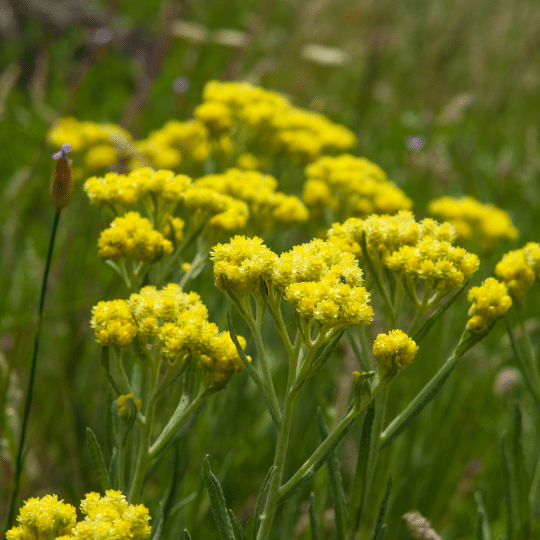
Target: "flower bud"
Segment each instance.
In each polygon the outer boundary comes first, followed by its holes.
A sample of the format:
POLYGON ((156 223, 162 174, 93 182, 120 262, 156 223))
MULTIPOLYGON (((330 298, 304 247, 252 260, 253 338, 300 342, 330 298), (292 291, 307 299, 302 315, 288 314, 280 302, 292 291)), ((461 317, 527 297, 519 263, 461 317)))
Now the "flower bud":
POLYGON ((67 158, 67 154, 72 150, 70 144, 64 144, 59 151, 51 156, 57 161, 55 169, 52 176, 50 187, 50 194, 54 205, 58 211, 62 210, 70 201, 73 195, 74 187, 71 172, 71 166, 67 158))

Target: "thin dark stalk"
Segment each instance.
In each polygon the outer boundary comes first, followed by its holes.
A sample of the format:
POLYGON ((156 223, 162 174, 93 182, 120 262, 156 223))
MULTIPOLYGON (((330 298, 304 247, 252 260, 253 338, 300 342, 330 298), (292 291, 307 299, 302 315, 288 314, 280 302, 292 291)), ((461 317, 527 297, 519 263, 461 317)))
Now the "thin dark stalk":
POLYGON ((60 209, 56 212, 53 224, 46 263, 44 272, 39 305, 37 324, 32 362, 25 405, 18 452, 16 460, 16 465, 13 494, 7 521, 6 531, 12 527, 16 503, 18 497, 20 485, 20 476, 22 471, 23 459, 23 453, 26 435, 28 421, 32 400, 36 369, 43 310, 49 272, 51 264, 53 249, 61 211, 60 209))

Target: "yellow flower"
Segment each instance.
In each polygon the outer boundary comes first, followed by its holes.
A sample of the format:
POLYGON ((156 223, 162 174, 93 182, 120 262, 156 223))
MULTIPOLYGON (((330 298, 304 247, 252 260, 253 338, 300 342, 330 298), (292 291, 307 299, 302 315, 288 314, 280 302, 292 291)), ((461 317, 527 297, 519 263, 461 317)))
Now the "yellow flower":
MULTIPOLYGON (((496 266, 495 271, 496 276, 503 280, 507 286, 518 299, 523 300, 527 292, 535 280, 535 273, 528 264, 525 258, 524 249, 509 251, 496 266)), ((534 253, 532 249, 528 251, 529 254, 534 253)))
POLYGON ((99 253, 100 257, 113 259, 126 258, 138 261, 151 261, 163 255, 170 255, 173 250, 172 242, 168 240, 159 232, 153 229, 151 222, 136 212, 128 212, 124 216, 115 218, 108 229, 104 230, 100 235, 98 242, 99 253))
POLYGON ((488 278, 483 282, 481 286, 473 287, 469 290, 467 298, 472 304, 469 310, 469 314, 470 318, 467 323, 467 327, 475 332, 479 332, 485 329, 495 320, 505 315, 512 303, 510 296, 508 294, 506 285, 493 278, 488 278))
POLYGON ((411 363, 418 349, 415 341, 402 331, 398 329, 390 331, 388 334, 379 334, 375 340, 373 347, 373 354, 378 364, 378 371, 386 374, 392 370, 392 359, 395 354, 395 361, 398 368, 403 365, 411 363))
POLYGON ((13 528, 6 532, 6 540, 52 540, 59 536, 69 535, 75 526, 76 518, 75 508, 71 504, 66 504, 55 495, 47 495, 42 498, 31 498, 25 501, 24 505, 20 510, 17 519, 19 526, 13 528))
POLYGON ((88 150, 85 156, 85 164, 88 169, 103 169, 111 166, 117 161, 117 155, 114 147, 108 144, 101 144, 92 147, 88 150))
POLYGON ((107 346, 112 346, 125 347, 130 344, 137 333, 137 325, 128 307, 127 303, 123 300, 114 300, 112 301, 102 301, 92 308, 92 316, 90 324, 94 330, 96 341, 102 345, 107 346))
POLYGON ((221 290, 231 289, 235 291, 250 291, 259 287, 260 279, 268 280, 278 257, 262 244, 262 239, 257 237, 249 238, 242 236, 236 236, 227 244, 217 244, 210 253, 214 264, 215 285, 221 290))
POLYGON ((469 196, 458 198, 446 196, 431 201, 428 207, 429 212, 453 224, 458 232, 458 239, 462 241, 476 236, 480 247, 484 252, 493 249, 503 240, 515 240, 520 232, 512 223, 510 216, 503 210, 491 204, 483 204, 469 196))

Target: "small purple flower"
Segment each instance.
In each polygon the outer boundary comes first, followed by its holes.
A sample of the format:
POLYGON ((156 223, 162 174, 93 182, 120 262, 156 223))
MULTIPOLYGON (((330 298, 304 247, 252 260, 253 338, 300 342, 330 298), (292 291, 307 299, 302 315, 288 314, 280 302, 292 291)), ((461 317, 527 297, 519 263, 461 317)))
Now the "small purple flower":
POLYGON ((72 149, 71 145, 67 144, 63 144, 60 150, 53 154, 52 155, 52 159, 57 160, 62 159, 66 159, 66 157, 72 150, 72 149))
POLYGON ((407 148, 411 150, 418 151, 422 150, 424 148, 425 144, 425 138, 422 136, 413 136, 409 138, 408 138, 406 142, 407 148))
POLYGON ((173 88, 174 92, 180 94, 186 92, 190 86, 189 81, 186 77, 180 76, 176 78, 175 78, 173 82, 173 88))

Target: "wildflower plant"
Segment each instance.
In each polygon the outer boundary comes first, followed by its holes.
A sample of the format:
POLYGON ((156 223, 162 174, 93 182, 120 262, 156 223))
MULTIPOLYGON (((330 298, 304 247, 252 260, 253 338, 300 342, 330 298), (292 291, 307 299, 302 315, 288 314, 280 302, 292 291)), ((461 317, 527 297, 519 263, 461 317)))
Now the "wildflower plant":
MULTIPOLYGON (((165 492, 151 482, 173 448, 176 458, 203 408, 219 393, 239 392, 235 384, 249 384, 264 405, 275 436, 272 465, 263 481, 246 527, 227 506, 219 480, 210 469, 210 457, 197 456, 185 468, 201 467, 221 540, 267 540, 274 537, 280 505, 297 503, 324 464, 328 469, 336 538, 353 540, 368 527, 361 522, 370 499, 380 450, 391 444, 436 396, 466 351, 483 339, 514 303, 521 315, 522 335, 527 336, 522 308, 528 291, 540 273, 540 246, 532 243, 507 254, 495 268, 495 275, 468 290, 469 311, 458 326, 460 332, 447 357, 391 420, 387 419, 388 398, 423 350, 425 337, 444 320, 449 307, 459 318, 459 300, 480 267, 479 256, 456 244, 466 227, 483 229, 489 250, 501 239, 514 239, 517 233, 508 218, 497 231, 493 223, 503 215, 495 209, 446 200, 433 201, 429 211, 449 221, 415 218, 412 201, 374 162, 347 154, 357 141, 352 132, 319 114, 297 108, 283 96, 248 84, 210 81, 190 121, 171 120, 139 141, 118 126, 65 119, 54 125, 48 136, 52 145, 71 140, 81 174, 88 173, 83 187, 91 204, 103 210, 108 220, 97 240, 97 255, 113 268, 126 287, 109 300, 96 300, 89 322, 101 351, 100 364, 110 387, 107 430, 110 450, 106 460, 94 431, 87 429, 87 441, 103 495, 89 493, 79 507, 86 518, 76 523, 75 509, 52 496, 27 501, 7 539, 46 538, 147 538, 150 534, 148 503, 156 513, 154 538, 161 538, 168 516, 179 512, 193 500, 173 501, 174 486, 165 492), (347 368, 346 405, 328 428, 322 407, 317 420, 320 441, 311 443, 299 466, 293 458, 296 414, 330 368, 339 374, 344 336, 349 338, 357 369, 347 368), (358 417, 362 419, 358 458, 348 486, 341 478, 337 450, 358 417), (246 339, 235 332, 239 323, 250 332, 246 339), (226 297, 231 302, 227 318, 220 307, 226 297), (314 231, 326 228, 325 238, 313 238, 314 231)), ((530 343, 522 362, 533 396, 540 408, 540 379, 530 343)), ((389 477, 371 537, 380 539, 392 482, 389 477)), ((309 513, 313 531, 317 529, 316 501, 312 492, 309 513)), ((67 194, 55 189, 56 208, 62 208, 67 194)), ((539 472, 531 499, 538 501, 539 472)))

